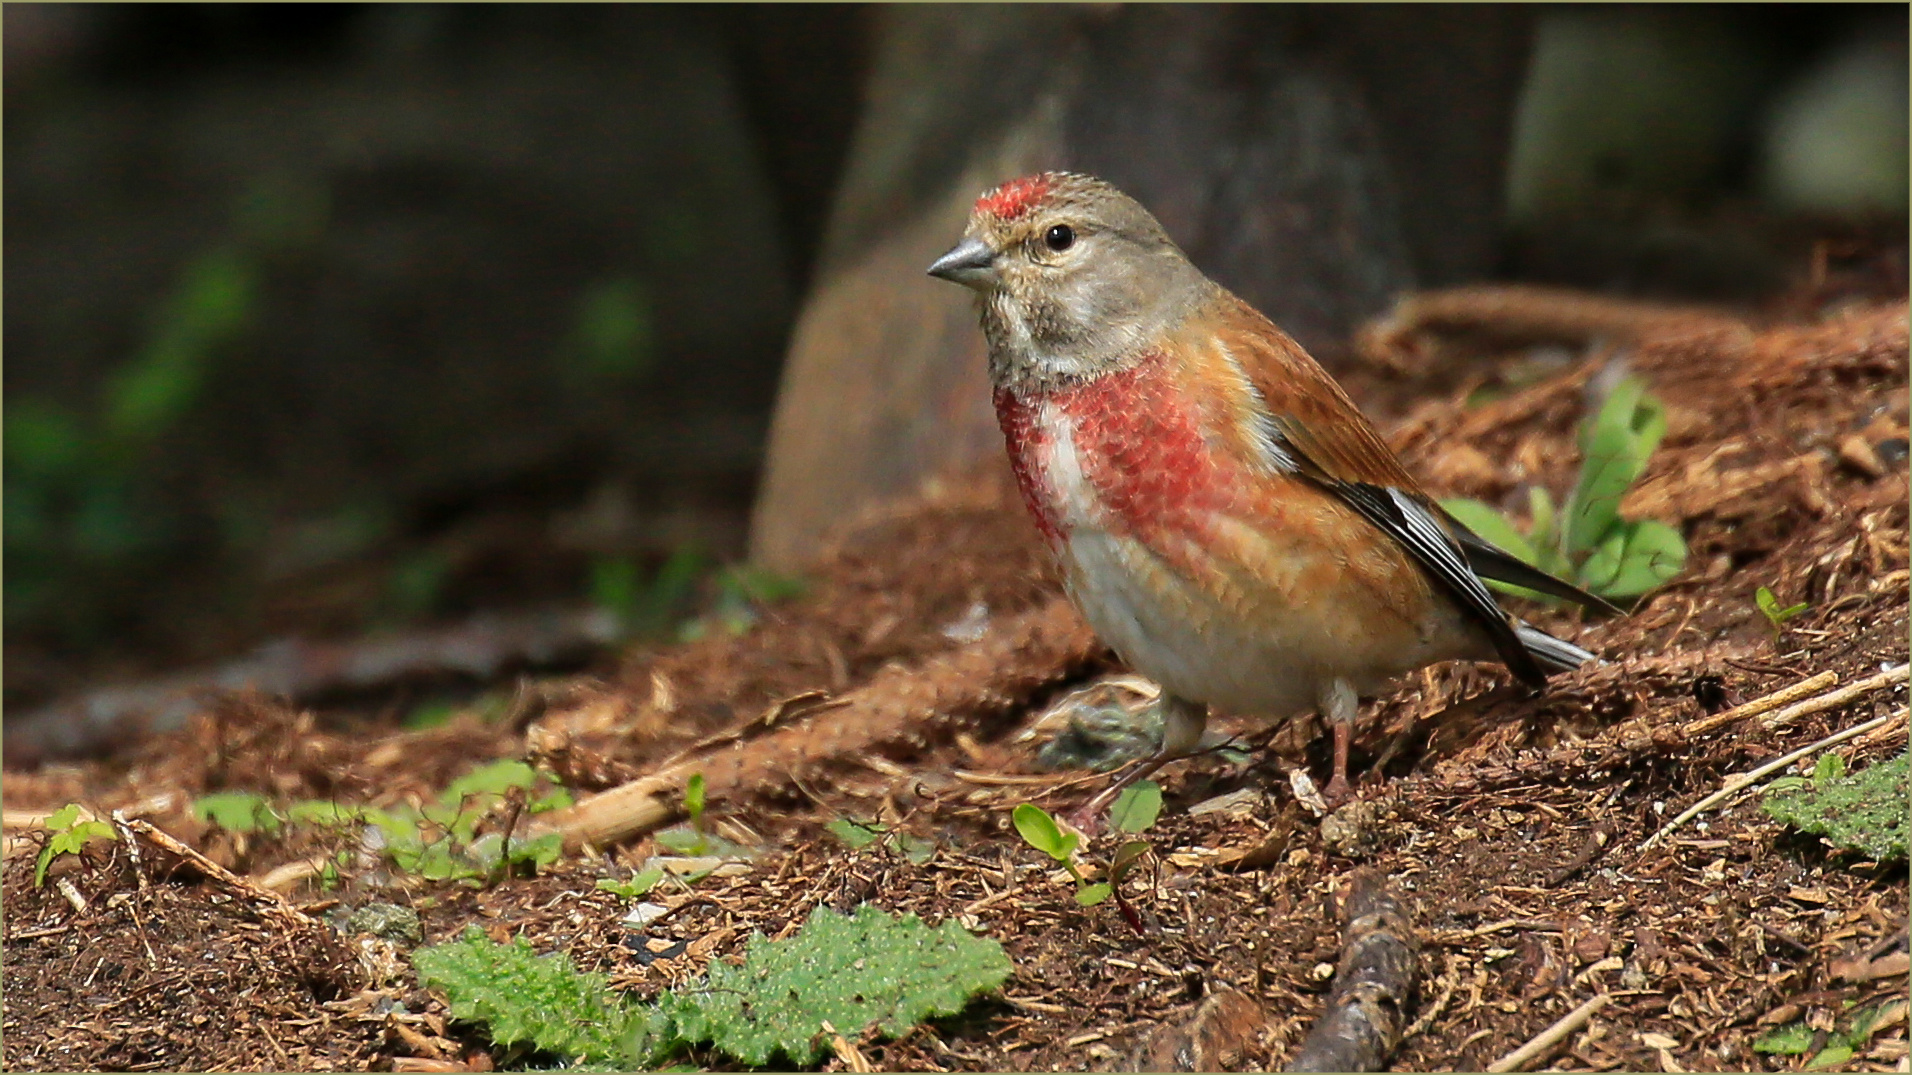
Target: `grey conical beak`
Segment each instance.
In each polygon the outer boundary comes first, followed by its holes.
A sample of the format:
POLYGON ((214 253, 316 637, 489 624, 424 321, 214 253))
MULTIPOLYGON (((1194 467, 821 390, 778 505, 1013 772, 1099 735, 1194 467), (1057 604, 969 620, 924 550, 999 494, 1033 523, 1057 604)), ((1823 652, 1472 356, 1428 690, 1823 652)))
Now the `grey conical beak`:
POLYGON ((964 240, 933 263, 928 269, 928 274, 981 291, 990 286, 996 279, 993 263, 994 254, 981 239, 971 237, 964 240))

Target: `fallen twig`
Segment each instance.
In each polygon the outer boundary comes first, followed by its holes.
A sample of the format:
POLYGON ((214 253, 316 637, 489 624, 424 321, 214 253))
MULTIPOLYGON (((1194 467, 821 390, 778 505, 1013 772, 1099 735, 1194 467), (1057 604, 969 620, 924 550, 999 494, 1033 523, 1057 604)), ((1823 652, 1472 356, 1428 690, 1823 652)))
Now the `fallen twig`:
POLYGON ((1645 851, 1656 845, 1667 835, 1709 808, 1731 799, 1756 782, 1800 759, 1903 717, 1904 713, 1894 713, 1867 721, 1803 747, 1742 774, 1728 777, 1721 789, 1697 802, 1639 845, 1636 850, 1645 851))
POLYGON ((1684 735, 1691 737, 1754 716, 1761 715, 1828 688, 1837 682, 1838 674, 1828 670, 1716 714, 1689 722, 1680 729, 1684 735))
POLYGON ((1326 1010, 1285 1070, 1293 1072, 1361 1072, 1382 1070, 1392 1049, 1399 1043, 1415 987, 1417 950, 1408 915, 1387 887, 1383 874, 1369 868, 1355 872, 1345 907, 1346 924, 1343 951, 1326 1010))
POLYGON ((1401 1035, 1401 1041, 1410 1040, 1425 1030, 1444 1012, 1459 984, 1458 970, 1461 964, 1461 957, 1451 954, 1446 959, 1440 978, 1441 992, 1431 1004, 1427 1004, 1411 1025, 1401 1035))
POLYGON ((267 913, 299 929, 309 928, 317 924, 315 920, 297 910, 281 895, 263 888, 250 880, 234 873, 150 823, 140 819, 124 820, 116 816, 114 821, 147 839, 162 849, 192 864, 195 868, 235 893, 261 905, 267 913))
POLYGON ((1498 1073, 1521 1071, 1527 1065, 1544 1056, 1568 1036, 1585 1024, 1600 1010, 1611 1001, 1611 996, 1603 993, 1589 999, 1524 1044, 1487 1067, 1488 1072, 1498 1073))
POLYGON ((850 1042, 826 1019, 821 1024, 822 1031, 830 1035, 831 1050, 848 1071, 859 1073, 868 1073, 874 1071, 867 1059, 856 1046, 850 1042))
POLYGON ((604 846, 654 828, 676 814, 684 787, 692 774, 704 774, 708 802, 758 786, 784 786, 793 776, 834 759, 865 754, 887 743, 922 740, 937 722, 971 718, 980 712, 1011 707, 1073 672, 1098 652, 1094 638, 1065 599, 1055 599, 999 625, 979 642, 933 658, 918 666, 886 668, 861 687, 839 695, 821 719, 822 706, 804 719, 781 725, 764 735, 681 760, 648 775, 597 794, 546 820, 562 833, 567 847, 604 846))
POLYGON ((1909 665, 1901 664, 1858 682, 1791 706, 1766 718, 1762 723, 1766 729, 1782 728, 1802 717, 1833 708, 1895 683, 1906 682, 1909 665))
POLYGON ((137 841, 125 813, 117 810, 111 814, 112 823, 127 850, 138 888, 142 893, 146 892, 149 886, 137 841))

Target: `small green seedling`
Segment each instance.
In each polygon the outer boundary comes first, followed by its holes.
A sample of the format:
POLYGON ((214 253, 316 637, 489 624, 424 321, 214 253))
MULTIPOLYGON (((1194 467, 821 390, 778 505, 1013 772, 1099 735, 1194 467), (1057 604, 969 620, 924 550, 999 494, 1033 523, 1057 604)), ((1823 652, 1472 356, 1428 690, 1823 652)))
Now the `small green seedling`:
POLYGON ((695 641, 714 625, 733 638, 746 634, 758 621, 760 608, 789 600, 802 595, 807 584, 801 579, 747 566, 726 568, 716 575, 716 596, 710 613, 683 626, 679 631, 682 641, 695 641))
POLYGON ((1755 593, 1755 603, 1772 627, 1775 638, 1782 632, 1784 624, 1809 609, 1810 605, 1804 601, 1781 609, 1773 592, 1765 586, 1759 586, 1755 593))
MULTIPOLYGON (((1130 841, 1119 847, 1107 872, 1109 881, 1089 883, 1074 862, 1074 853, 1081 842, 1077 833, 1064 833, 1049 813, 1029 802, 1015 808, 1011 818, 1025 842, 1058 862, 1077 883, 1076 900, 1082 907, 1094 907, 1118 892, 1116 888, 1133 866, 1151 847, 1144 841, 1130 841)), ((1152 781, 1142 781, 1124 790, 1110 809, 1111 822, 1119 832, 1139 833, 1152 826, 1158 817, 1162 803, 1160 786, 1152 781)))
POLYGON ((707 800, 707 784, 704 776, 699 772, 688 779, 683 796, 682 805, 689 824, 660 831, 654 835, 658 843, 682 855, 698 857, 713 854, 713 842, 706 828, 705 815, 707 800))
POLYGON ((664 870, 658 866, 651 866, 641 871, 634 871, 629 881, 618 881, 611 879, 599 879, 595 885, 597 889, 610 892, 625 899, 639 899, 647 894, 664 878, 664 870))
MULTIPOLYGON (((1524 534, 1494 508, 1476 499, 1445 499, 1441 505, 1466 527, 1515 557, 1599 595, 1619 599, 1641 596, 1675 576, 1685 566, 1685 542, 1674 528, 1653 520, 1624 520, 1617 510, 1625 491, 1645 472, 1647 461, 1666 431, 1665 408, 1646 391, 1643 381, 1629 377, 1617 384, 1598 412, 1583 425, 1579 439, 1584 458, 1576 486, 1562 509, 1543 488, 1529 489, 1530 526, 1524 534)), ((1489 581, 1495 589, 1547 601, 1554 600, 1519 587, 1489 581)))
POLYGON ((1089 883, 1075 864, 1073 855, 1080 842, 1078 833, 1064 833, 1049 812, 1030 803, 1017 805, 1012 814, 1013 823, 1027 844, 1050 857, 1062 866, 1077 883, 1076 900, 1082 907, 1092 907, 1108 898, 1113 887, 1106 883, 1089 883))
POLYGON ((880 840, 883 846, 915 865, 924 865, 933 857, 936 847, 935 842, 898 829, 890 829, 880 825, 868 824, 848 818, 838 818, 825 825, 826 829, 852 850, 859 850, 880 840))
POLYGON ((699 582, 708 572, 709 564, 704 554, 696 547, 686 546, 677 550, 659 567, 655 576, 647 580, 636 561, 628 558, 601 558, 592 564, 588 586, 591 603, 615 616, 621 633, 627 636, 659 636, 670 630, 695 596, 699 582))
POLYGON ((36 888, 43 886, 47 870, 54 859, 64 854, 77 854, 91 841, 98 839, 115 839, 114 830, 109 823, 95 819, 81 820, 79 804, 69 804, 46 818, 45 825, 50 834, 36 861, 34 883, 36 888))

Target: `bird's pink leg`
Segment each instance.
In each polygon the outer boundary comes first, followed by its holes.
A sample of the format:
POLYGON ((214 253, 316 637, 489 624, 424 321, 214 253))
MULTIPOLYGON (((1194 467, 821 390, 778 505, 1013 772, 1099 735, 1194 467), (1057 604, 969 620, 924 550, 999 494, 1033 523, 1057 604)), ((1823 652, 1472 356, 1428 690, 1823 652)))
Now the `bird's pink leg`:
POLYGON ((1331 810, 1354 798, 1347 776, 1347 770, 1353 725, 1358 712, 1358 700, 1351 686, 1344 680, 1336 679, 1322 694, 1320 704, 1322 713, 1332 728, 1334 739, 1333 766, 1331 777, 1322 798, 1331 810))
POLYGON ((1163 719, 1163 733, 1160 745, 1154 755, 1140 762, 1072 815, 1069 821, 1080 831, 1091 835, 1101 830, 1100 815, 1125 788, 1152 775, 1170 762, 1190 756, 1199 745, 1207 721, 1207 706, 1164 692, 1159 701, 1163 719))

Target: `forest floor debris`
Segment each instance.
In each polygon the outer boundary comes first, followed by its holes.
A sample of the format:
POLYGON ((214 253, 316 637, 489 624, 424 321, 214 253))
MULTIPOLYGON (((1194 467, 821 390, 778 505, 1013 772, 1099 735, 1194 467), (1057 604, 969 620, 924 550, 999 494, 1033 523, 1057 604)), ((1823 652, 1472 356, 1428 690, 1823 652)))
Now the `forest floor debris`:
POLYGON ((1111 903, 1082 908, 1009 821, 1023 801, 1063 815, 1105 779, 1039 771, 1021 733, 1058 695, 1116 667, 1068 610, 1016 499, 996 475, 945 484, 854 526, 802 599, 770 609, 749 633, 635 652, 609 677, 527 684, 509 713, 404 731, 342 727, 260 696, 227 697, 121 759, 7 772, 5 1064, 10 1068, 483 1070, 511 1060, 415 984, 401 940, 328 924, 373 902, 411 907, 430 943, 478 926, 497 941, 520 935, 641 996, 682 984, 759 933, 787 935, 819 904, 846 912, 862 902, 983 932, 1002 943, 1015 969, 997 997, 891 1040, 836 1029, 824 1067, 842 1070, 1119 1070, 1166 1027, 1205 1037, 1220 1065, 1268 1071, 1289 1063, 1328 1004, 1341 947, 1339 907, 1361 869, 1382 875, 1417 927, 1420 998, 1390 1063, 1398 1069, 1793 1070, 1834 1049, 1847 1070, 1895 1070, 1907 1057, 1903 991, 1907 889, 1903 864, 1865 862, 1777 824, 1744 794, 1673 829, 1668 824, 1738 773, 1814 744, 1856 768, 1904 752, 1907 589, 1906 304, 1860 304, 1765 324, 1703 316, 1472 291, 1407 308, 1372 345, 1416 348, 1349 379, 1355 395, 1391 416, 1392 442, 1440 494, 1476 497, 1516 515, 1530 485, 1562 490, 1578 465, 1575 433, 1592 387, 1616 364, 1645 377, 1668 411, 1668 434, 1626 504, 1685 533, 1687 568, 1623 619, 1586 623, 1542 605, 1522 614, 1609 658, 1527 698, 1494 669, 1456 665, 1425 670, 1364 710, 1356 761, 1361 812, 1337 818, 1333 842, 1291 791, 1291 773, 1324 772, 1325 754, 1307 721, 1274 730, 1251 718, 1218 721, 1243 744, 1165 770, 1167 806, 1125 891, 1140 931, 1111 903), (565 832, 574 850, 530 877, 508 865, 486 882, 426 881, 393 868, 347 829, 297 825, 236 832, 195 813, 192 803, 219 790, 393 808, 430 802, 476 762, 527 757, 562 779, 577 803, 546 813, 502 807, 475 828, 512 841, 565 832), (104 819, 122 810, 139 842, 100 839, 34 873, 48 813, 71 801, 104 819), (665 855, 720 864, 695 877, 660 876, 638 905, 615 889, 665 855), (1805 610, 1776 625, 1754 604, 1758 586, 1805 610), (1440 355, 1438 399, 1423 376, 1427 354, 1440 355), (151 843, 163 831, 192 855, 151 843))

